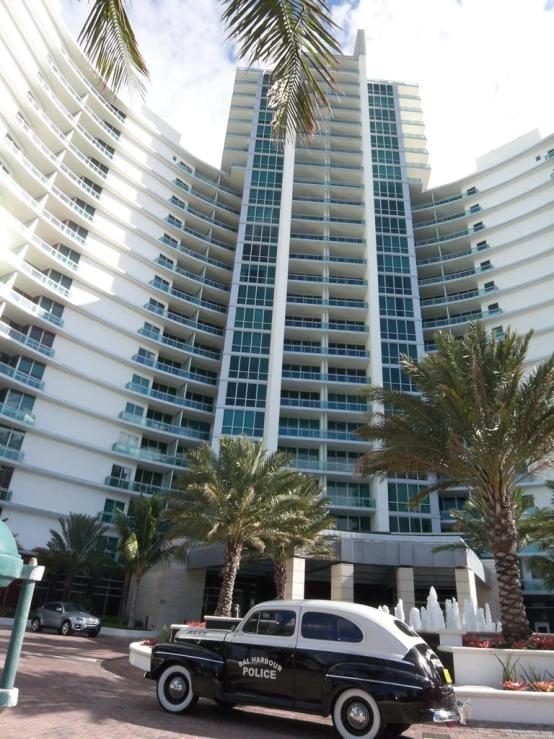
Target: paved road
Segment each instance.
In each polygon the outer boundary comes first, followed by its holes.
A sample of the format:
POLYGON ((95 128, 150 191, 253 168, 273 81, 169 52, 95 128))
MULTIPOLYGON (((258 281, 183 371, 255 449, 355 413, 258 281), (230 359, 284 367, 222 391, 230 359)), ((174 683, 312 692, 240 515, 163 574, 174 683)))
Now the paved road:
MULTIPOLYGON (((44 633, 26 635, 17 684, 20 690, 20 699, 17 708, 6 710, 0 718, 0 739, 132 739, 257 739, 337 739, 330 720, 274 710, 242 708, 227 712, 220 710, 210 701, 200 701, 194 711, 184 716, 168 715, 158 707, 153 683, 143 679, 140 672, 128 664, 127 640, 100 635, 96 640, 76 636, 67 638, 44 633)), ((554 739, 554 727, 503 726, 471 722, 468 726, 453 729, 420 725, 413 727, 402 736, 408 739, 554 739)), ((3 659, 9 635, 9 631, 0 629, 0 663, 3 659)))

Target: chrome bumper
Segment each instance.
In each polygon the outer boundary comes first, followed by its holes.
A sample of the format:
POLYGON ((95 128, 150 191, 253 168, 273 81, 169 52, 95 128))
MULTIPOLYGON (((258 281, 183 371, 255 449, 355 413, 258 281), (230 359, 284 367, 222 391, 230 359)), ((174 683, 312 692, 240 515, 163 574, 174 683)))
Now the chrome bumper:
POLYGON ((450 709, 429 709, 422 712, 422 716, 423 720, 430 721, 434 723, 456 723, 465 724, 471 713, 470 702, 469 700, 464 702, 457 702, 456 708, 450 709))

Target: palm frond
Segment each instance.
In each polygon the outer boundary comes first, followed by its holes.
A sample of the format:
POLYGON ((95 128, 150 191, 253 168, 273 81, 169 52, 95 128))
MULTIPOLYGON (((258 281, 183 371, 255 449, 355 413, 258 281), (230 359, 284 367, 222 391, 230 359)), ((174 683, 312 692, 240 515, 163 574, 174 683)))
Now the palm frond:
POLYGON ((106 85, 110 85, 116 94, 123 85, 131 91, 135 91, 144 98, 146 89, 141 77, 149 79, 149 73, 140 51, 125 8, 127 0, 90 0, 93 5, 77 40, 83 47, 83 51, 106 85))
POLYGON ((229 38, 238 43, 240 57, 247 57, 250 61, 273 67, 269 97, 270 107, 274 109, 274 134, 277 139, 293 141, 296 133, 311 135, 317 130, 320 106, 330 108, 324 88, 328 86, 331 93, 339 90, 334 73, 337 67, 336 55, 341 53, 339 44, 332 34, 337 25, 332 20, 327 0, 221 0, 225 8, 223 15, 229 38))

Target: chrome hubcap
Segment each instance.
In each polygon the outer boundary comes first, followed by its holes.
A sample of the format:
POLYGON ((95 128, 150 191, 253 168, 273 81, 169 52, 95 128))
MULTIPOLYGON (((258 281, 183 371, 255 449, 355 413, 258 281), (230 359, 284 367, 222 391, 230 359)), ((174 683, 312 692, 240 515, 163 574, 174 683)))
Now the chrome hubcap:
POLYGON ((347 713, 347 720, 352 727, 359 730, 364 728, 369 723, 369 713, 366 707, 360 703, 352 703, 349 707, 347 713))
POLYGON ((184 680, 180 677, 176 677, 171 680, 168 687, 168 692, 170 697, 174 700, 179 700, 185 697, 186 693, 186 685, 184 680))

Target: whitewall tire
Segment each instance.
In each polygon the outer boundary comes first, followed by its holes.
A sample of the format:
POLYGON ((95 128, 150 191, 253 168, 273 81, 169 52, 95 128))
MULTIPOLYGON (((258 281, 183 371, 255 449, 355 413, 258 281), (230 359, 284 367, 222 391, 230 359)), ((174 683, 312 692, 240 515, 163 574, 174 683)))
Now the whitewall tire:
POLYGON ((343 739, 377 739, 381 734, 384 727, 378 706, 373 697, 364 691, 354 688, 342 692, 335 702, 333 710, 333 722, 336 729, 343 739))
POLYGON ((190 672, 184 667, 180 665, 174 664, 165 668, 162 672, 157 682, 157 696, 159 704, 168 712, 173 713, 184 713, 190 710, 196 703, 198 698, 192 691, 192 683, 190 672))

